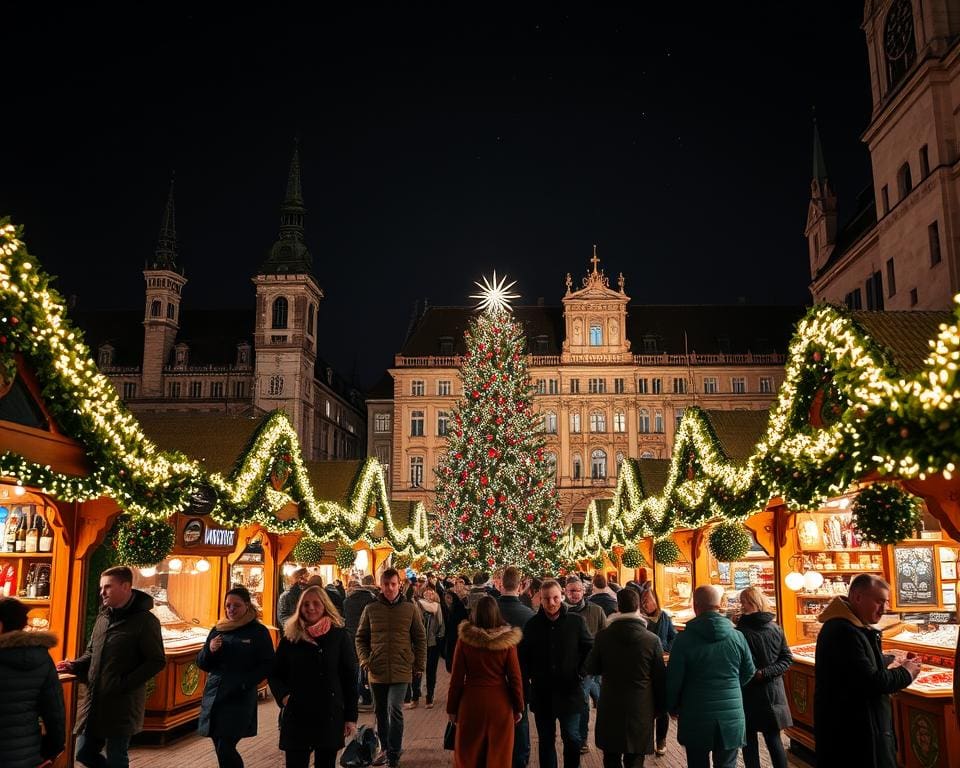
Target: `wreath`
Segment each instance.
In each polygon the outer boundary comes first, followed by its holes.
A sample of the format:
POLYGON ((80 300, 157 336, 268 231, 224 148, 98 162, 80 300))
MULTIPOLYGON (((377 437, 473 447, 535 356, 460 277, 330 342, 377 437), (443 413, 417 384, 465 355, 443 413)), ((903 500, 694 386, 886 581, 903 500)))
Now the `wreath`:
POLYGON ((711 531, 708 538, 709 549, 717 561, 726 563, 739 560, 745 556, 750 549, 752 541, 751 536, 742 524, 734 522, 723 522, 716 525, 711 531))
POLYGON ((672 537, 668 537, 654 542, 653 549, 653 553, 655 561, 666 565, 670 565, 680 560, 681 556, 681 552, 679 547, 672 537))
POLYGON ((303 536, 294 547, 289 559, 296 563, 306 565, 315 565, 321 562, 324 556, 324 545, 320 540, 309 536, 303 536))
POLYGON ((852 506, 853 523, 865 540, 881 544, 894 544, 911 537, 921 523, 921 509, 917 499, 895 485, 882 483, 875 483, 859 492, 852 506))
POLYGON ((340 543, 336 548, 335 553, 335 559, 337 566, 342 570, 350 569, 355 563, 357 555, 356 551, 350 546, 344 543, 340 543))
POLYGON ((128 566, 143 567, 152 567, 168 557, 175 543, 175 533, 173 528, 165 521, 142 516, 124 518, 117 528, 115 541, 118 562, 128 566))

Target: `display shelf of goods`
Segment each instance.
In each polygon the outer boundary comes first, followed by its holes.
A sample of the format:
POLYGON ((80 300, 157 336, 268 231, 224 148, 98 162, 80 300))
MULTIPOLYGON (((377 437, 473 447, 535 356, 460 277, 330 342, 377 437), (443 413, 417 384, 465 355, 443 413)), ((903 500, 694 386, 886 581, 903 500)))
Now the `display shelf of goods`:
POLYGON ((884 483, 874 483, 860 492, 854 501, 852 511, 854 524, 866 540, 880 544, 894 544, 912 537, 921 523, 921 510, 918 500, 895 485, 884 483))
POLYGON ((145 517, 130 517, 125 519, 118 525, 115 538, 117 558, 119 562, 125 565, 139 567, 153 567, 169 555, 175 543, 175 531, 167 522, 145 517))
POLYGON ((356 560, 357 553, 353 548, 348 545, 341 543, 336 547, 335 554, 335 560, 338 567, 343 570, 351 568, 356 560))
POLYGON ((665 538, 654 542, 653 553, 656 561, 665 565, 671 565, 679 561, 681 557, 681 553, 680 548, 672 538, 665 538))
POLYGON ((715 526, 711 531, 708 537, 708 544, 711 554, 720 562, 731 562, 739 560, 745 556, 751 547, 751 536, 741 523, 723 522, 715 526))
POLYGON ((315 565, 320 563, 324 556, 324 549, 323 542, 313 537, 303 536, 295 546, 290 556, 290 560, 296 563, 306 565, 315 565))

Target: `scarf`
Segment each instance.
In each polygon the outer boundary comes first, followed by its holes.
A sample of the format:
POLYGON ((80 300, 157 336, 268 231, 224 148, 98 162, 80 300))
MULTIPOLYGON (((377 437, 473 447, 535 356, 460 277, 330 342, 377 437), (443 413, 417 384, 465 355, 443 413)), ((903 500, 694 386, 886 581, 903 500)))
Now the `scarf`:
POLYGON ((419 597, 418 601, 421 607, 425 610, 432 614, 436 614, 440 608, 439 604, 419 597))
POLYGON ((332 625, 331 617, 329 615, 325 615, 314 624, 305 627, 305 630, 311 639, 315 639, 323 636, 329 631, 332 625))
POLYGON ((221 633, 233 631, 238 629, 254 621, 257 617, 256 609, 250 606, 246 612, 238 619, 234 620, 230 620, 225 618, 219 620, 216 624, 217 631, 221 633))

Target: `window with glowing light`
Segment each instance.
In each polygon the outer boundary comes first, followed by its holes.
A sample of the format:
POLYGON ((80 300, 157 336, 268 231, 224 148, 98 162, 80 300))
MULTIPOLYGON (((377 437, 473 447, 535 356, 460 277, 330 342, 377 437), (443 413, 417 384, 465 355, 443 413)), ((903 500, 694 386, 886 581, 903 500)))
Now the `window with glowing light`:
POLYGON ((594 411, 590 413, 590 431, 594 433, 601 433, 606 432, 606 421, 605 414, 600 411, 594 411))
POLYGON ((606 478, 607 474, 607 453, 601 449, 595 449, 591 454, 591 479, 597 480, 606 478))

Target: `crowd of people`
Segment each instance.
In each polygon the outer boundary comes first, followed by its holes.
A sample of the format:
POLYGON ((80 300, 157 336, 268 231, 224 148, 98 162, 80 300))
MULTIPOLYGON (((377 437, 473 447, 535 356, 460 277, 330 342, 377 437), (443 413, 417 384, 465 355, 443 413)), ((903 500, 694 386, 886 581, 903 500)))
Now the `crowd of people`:
MULTIPOLYGON (((219 767, 243 768, 238 742, 257 733, 258 688, 265 679, 279 708, 279 744, 289 768, 335 766, 338 753, 356 732, 360 708, 374 710, 380 752, 369 757, 372 765, 398 767, 403 753, 404 711, 418 707, 424 681, 426 707, 434 706, 439 660, 451 671, 446 704, 455 767, 522 768, 530 763, 530 713, 536 724, 540 768, 558 767, 555 738, 559 728, 563 768, 576 768, 589 746, 590 707, 597 709, 593 742, 602 752, 604 768, 637 768, 649 754, 662 755, 672 718, 689 767, 735 767, 740 750, 747 768, 759 768, 761 737, 775 768, 788 765, 780 731, 792 724, 782 679, 793 658, 764 594, 752 586, 739 593, 740 614, 735 624, 723 611, 723 591, 704 585, 693 591, 694 618, 678 633, 650 581, 630 581, 622 588, 601 575, 538 580, 509 567, 497 573, 447 578, 403 575, 392 567, 344 587, 313 582, 305 571, 296 572, 278 607, 287 615, 276 649, 246 589, 237 586, 225 594, 222 618, 210 631, 196 662, 207 674, 199 723, 199 734, 211 738, 219 767)), ((71 672, 88 687, 76 716, 77 762, 91 768, 126 768, 130 738, 142 728, 147 684, 166 664, 160 630, 149 595, 133 588, 130 568, 114 566, 100 578, 101 607, 84 655, 54 665, 47 650, 57 644, 50 633, 26 631, 27 609, 15 598, 0 598, 0 671, 5 687, 0 702, 0 765, 16 768, 50 764, 65 747, 64 702, 57 672, 71 672)), ((816 662, 815 722, 818 766, 896 766, 896 749, 889 696, 911 683, 920 670, 916 658, 898 662, 882 653, 877 623, 888 606, 889 586, 876 575, 853 578, 848 595, 834 598, 822 615, 816 662)))

